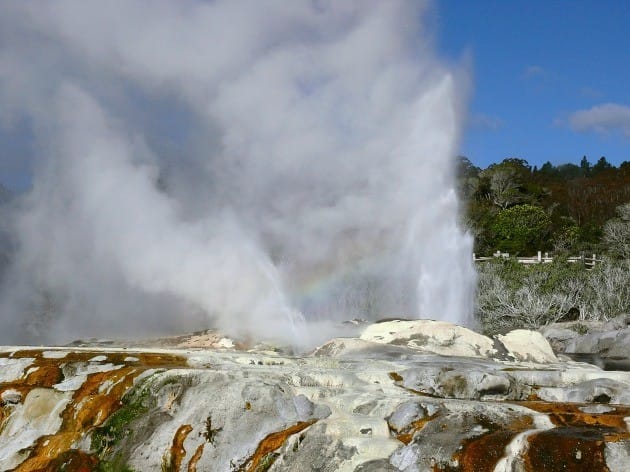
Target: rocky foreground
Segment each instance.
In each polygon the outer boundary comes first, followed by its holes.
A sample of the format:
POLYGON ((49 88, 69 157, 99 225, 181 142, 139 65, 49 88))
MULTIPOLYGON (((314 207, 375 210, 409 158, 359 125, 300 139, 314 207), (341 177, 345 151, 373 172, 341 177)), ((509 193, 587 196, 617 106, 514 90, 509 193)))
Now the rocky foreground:
MULTIPOLYGON (((333 339, 307 355, 296 356, 265 346, 248 347, 209 331, 160 342, 161 348, 103 345, 63 347, 0 347, 0 470, 133 471, 465 471, 630 471, 630 372, 609 370, 555 353, 541 333, 519 330, 492 339, 458 326, 442 322, 394 320, 365 326, 357 337, 333 339)), ((579 345, 580 329, 563 326, 549 335, 555 348, 579 345)), ((611 348, 610 334, 599 335, 611 348)))

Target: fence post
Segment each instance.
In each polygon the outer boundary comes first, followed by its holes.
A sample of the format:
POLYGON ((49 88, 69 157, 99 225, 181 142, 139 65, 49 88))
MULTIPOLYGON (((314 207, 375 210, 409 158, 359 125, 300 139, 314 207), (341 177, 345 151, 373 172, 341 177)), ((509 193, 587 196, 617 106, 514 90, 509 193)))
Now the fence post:
POLYGON ((540 264, 542 261, 542 255, 541 251, 538 251, 537 254, 537 259, 540 264))
POLYGON ((476 254, 473 252, 472 256, 473 262, 476 261, 476 254))

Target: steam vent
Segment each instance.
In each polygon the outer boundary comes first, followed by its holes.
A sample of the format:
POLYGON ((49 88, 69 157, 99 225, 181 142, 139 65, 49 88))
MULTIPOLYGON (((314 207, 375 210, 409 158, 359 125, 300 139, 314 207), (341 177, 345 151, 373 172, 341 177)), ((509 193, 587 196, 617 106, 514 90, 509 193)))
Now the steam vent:
MULTIPOLYGON (((448 322, 394 320, 359 326, 354 337, 332 339, 311 352, 298 356, 279 346, 242 344, 213 331, 130 344, 123 342, 78 342, 66 347, 2 347, 0 354, 0 470, 31 471, 356 471, 627 471, 630 464, 630 373, 572 360, 568 353, 554 353, 548 340, 539 332, 518 330, 492 339, 448 322)), ((557 348, 559 332, 572 330, 560 326, 545 333, 557 348)), ((616 331, 622 343, 629 333, 627 328, 616 331)), ((577 345, 564 339, 564 346, 577 345)))

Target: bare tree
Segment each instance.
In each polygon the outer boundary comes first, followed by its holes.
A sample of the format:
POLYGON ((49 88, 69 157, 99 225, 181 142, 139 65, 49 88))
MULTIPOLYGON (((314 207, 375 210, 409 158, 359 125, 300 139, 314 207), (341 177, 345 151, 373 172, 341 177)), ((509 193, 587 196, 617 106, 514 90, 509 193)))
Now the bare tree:
POLYGON ((492 169, 489 180, 490 188, 490 197, 493 203, 502 209, 504 209, 511 205, 518 203, 520 199, 518 175, 515 169, 508 167, 504 167, 500 168, 492 169))
POLYGON ((630 259, 630 203, 626 203, 616 208, 619 217, 608 221, 604 227, 604 241, 608 246, 611 253, 623 259, 630 259))
POLYGON ((557 321, 574 309, 578 309, 580 320, 608 320, 630 311, 630 259, 619 261, 608 259, 591 271, 570 271, 554 265, 542 268, 527 267, 521 275, 512 274, 506 277, 505 270, 495 263, 487 263, 479 266, 479 282, 476 311, 478 317, 485 331, 489 333, 502 332, 518 328, 536 329, 543 325, 557 321), (521 280, 516 287, 513 281, 509 284, 506 280, 515 276, 521 280))

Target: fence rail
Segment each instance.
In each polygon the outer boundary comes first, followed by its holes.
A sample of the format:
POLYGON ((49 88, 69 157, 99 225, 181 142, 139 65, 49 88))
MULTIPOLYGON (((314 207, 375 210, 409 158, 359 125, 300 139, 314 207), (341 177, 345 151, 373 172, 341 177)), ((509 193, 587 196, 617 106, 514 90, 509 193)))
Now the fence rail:
MULTIPOLYGON (((543 253, 538 251, 537 256, 529 257, 516 257, 517 262, 525 264, 534 264, 549 263, 553 262, 553 256, 550 256, 547 252, 543 253)), ((601 263, 602 259, 597 258, 596 254, 592 254, 592 258, 585 255, 578 256, 574 256, 567 258, 567 261, 573 263, 582 263, 586 268, 591 269, 597 264, 601 263)), ((510 258, 509 253, 502 253, 498 251, 491 256, 485 256, 479 257, 473 252, 473 262, 480 262, 492 260, 496 258, 510 258)))

